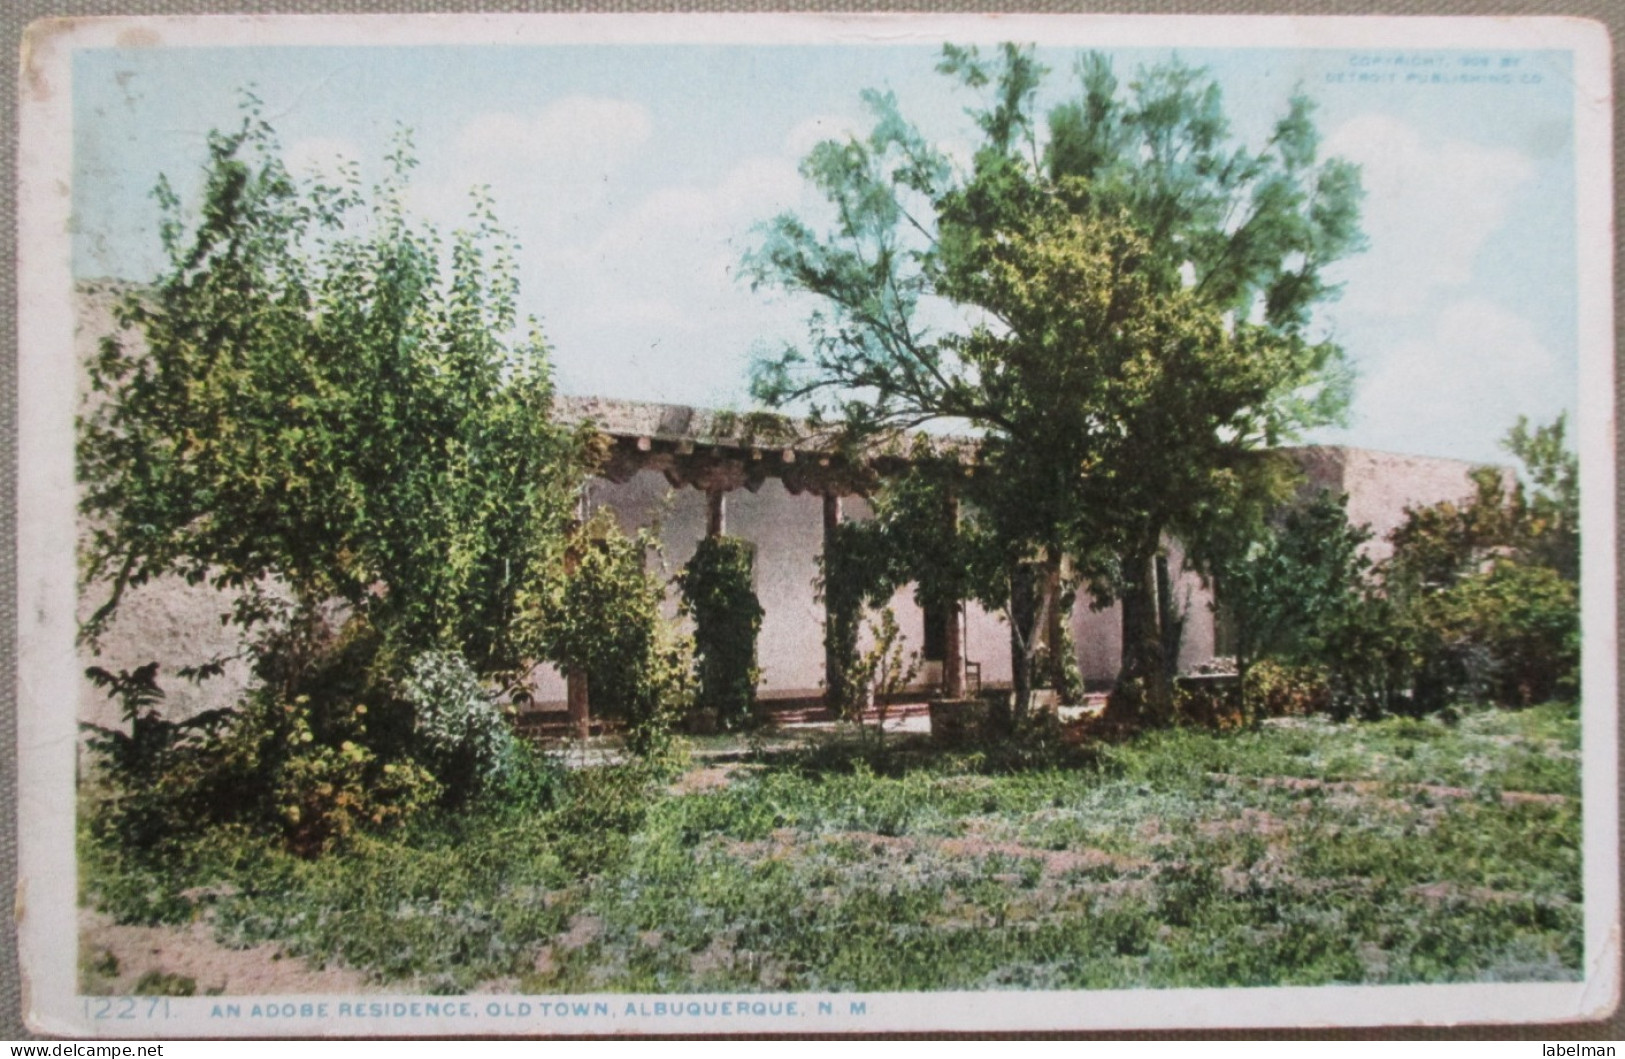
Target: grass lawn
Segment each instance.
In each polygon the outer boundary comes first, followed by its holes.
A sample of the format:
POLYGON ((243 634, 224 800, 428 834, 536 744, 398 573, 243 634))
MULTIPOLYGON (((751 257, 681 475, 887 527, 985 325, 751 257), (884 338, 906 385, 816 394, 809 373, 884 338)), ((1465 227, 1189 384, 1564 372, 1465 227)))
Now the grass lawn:
POLYGON ((890 738, 884 751, 849 739, 798 752, 693 766, 674 781, 620 766, 572 770, 560 778, 556 807, 544 813, 486 812, 423 821, 315 862, 298 860, 240 835, 209 835, 154 876, 85 841, 85 900, 127 920, 204 921, 230 947, 273 941, 297 958, 355 968, 399 988, 449 992, 481 986, 533 992, 1083 988, 1578 979, 1582 960, 1579 724, 1574 706, 1549 705, 1518 712, 1470 712, 1453 726, 1437 720, 1344 724, 1298 719, 1229 734, 1177 729, 1090 751, 1013 762, 890 738))

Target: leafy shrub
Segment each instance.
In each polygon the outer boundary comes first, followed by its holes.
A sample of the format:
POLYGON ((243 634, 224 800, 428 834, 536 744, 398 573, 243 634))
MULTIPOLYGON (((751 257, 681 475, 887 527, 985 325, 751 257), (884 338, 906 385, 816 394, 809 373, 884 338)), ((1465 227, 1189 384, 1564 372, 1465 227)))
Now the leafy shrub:
POLYGON ((1332 712, 1332 690, 1328 672, 1320 666, 1290 666, 1271 661, 1263 661, 1250 668, 1243 692, 1247 699, 1251 715, 1257 717, 1298 717, 1332 712))
POLYGON ((1176 683, 1174 695, 1175 723, 1216 730, 1235 728, 1245 724, 1239 687, 1233 683, 1217 686, 1211 683, 1197 683, 1181 681, 1176 683))
POLYGON ((157 682, 158 662, 150 662, 132 671, 110 672, 100 667, 89 667, 85 674, 119 703, 128 731, 86 724, 91 733, 88 745, 100 763, 107 796, 100 807, 101 825, 135 848, 152 849, 208 812, 219 792, 203 780, 220 729, 232 720, 231 710, 211 710, 176 723, 163 718, 159 710, 165 694, 157 682))
POLYGON ((638 755, 656 755, 668 746, 671 726, 693 702, 691 649, 662 616, 663 584, 645 569, 645 555, 653 540, 643 533, 632 539, 620 532, 609 515, 601 514, 582 527, 570 548, 573 564, 558 594, 533 601, 532 615, 545 656, 565 670, 586 673, 593 710, 625 722, 628 745, 638 755))
POLYGON ((261 742, 262 754, 271 761, 270 799, 291 851, 310 857, 342 845, 363 828, 397 825, 440 798, 443 789, 430 771, 411 759, 385 761, 360 741, 364 734, 361 709, 355 715, 355 738, 341 740, 337 745, 315 741, 303 703, 281 704, 289 749, 283 754, 261 742))
POLYGON ((752 587, 753 550, 748 542, 730 537, 707 537, 700 542, 695 554, 678 578, 684 612, 694 619, 699 701, 715 712, 719 724, 725 728, 740 728, 752 720, 756 706, 755 689, 760 677, 756 655, 757 639, 764 613, 752 587))
POLYGON ((1271 696, 1296 697, 1280 686, 1287 668, 1326 664, 1332 640, 1360 605, 1371 564, 1361 550, 1371 533, 1348 522, 1347 497, 1324 492, 1279 509, 1265 525, 1255 526, 1243 519, 1212 543, 1214 573, 1229 625, 1242 690, 1237 707, 1300 711, 1289 701, 1267 702, 1271 696), (1275 668, 1255 682, 1251 670, 1260 663, 1275 662, 1275 668))
POLYGON ((1283 664, 1272 660, 1264 660, 1249 666, 1243 682, 1181 682, 1176 689, 1176 717, 1181 723, 1217 730, 1234 729, 1267 717, 1297 717, 1333 712, 1332 682, 1329 671, 1321 666, 1283 664))
POLYGON ((1415 623, 1398 603, 1374 589, 1364 593, 1327 629, 1325 658, 1331 677, 1331 713, 1340 720, 1355 715, 1370 719, 1393 713, 1415 713, 1421 709, 1416 695, 1421 654, 1418 644, 1419 631, 1415 623))
POLYGON ((493 696, 482 686, 465 660, 456 653, 429 651, 414 657, 401 684, 402 696, 413 708, 416 755, 455 796, 475 796, 513 765, 514 735, 493 696))
POLYGON ((859 718, 864 704, 873 703, 878 712, 876 734, 883 737, 890 702, 913 681, 920 668, 919 652, 905 653, 904 640, 895 615, 889 606, 868 622, 871 645, 852 665, 845 677, 846 686, 860 697, 857 701, 859 718))
MULTIPOLYGON (((396 825, 442 796, 443 788, 430 771, 405 752, 393 723, 385 722, 381 739, 371 725, 374 716, 390 717, 392 703, 363 674, 373 641, 352 625, 277 687, 263 685, 251 691, 237 711, 215 711, 184 722, 166 722, 156 715, 155 668, 102 678, 126 702, 132 733, 102 730, 90 742, 98 760, 101 797, 92 814, 101 835, 143 858, 169 857, 176 842, 221 825, 244 825, 278 837, 290 850, 309 857, 343 844, 361 828, 396 825)), ((286 665, 296 654, 289 649, 273 656, 286 665)))
POLYGON ((1495 701, 1507 705, 1527 705, 1560 695, 1573 696, 1577 691, 1580 648, 1577 586, 1550 567, 1497 559, 1488 570, 1464 579, 1443 595, 1437 615, 1441 640, 1447 642, 1463 671, 1475 677, 1495 701))
POLYGON ((480 806, 487 811, 506 812, 529 816, 552 810, 559 802, 567 774, 559 762, 544 754, 529 742, 515 738, 510 744, 506 766, 487 779, 480 797, 480 806))

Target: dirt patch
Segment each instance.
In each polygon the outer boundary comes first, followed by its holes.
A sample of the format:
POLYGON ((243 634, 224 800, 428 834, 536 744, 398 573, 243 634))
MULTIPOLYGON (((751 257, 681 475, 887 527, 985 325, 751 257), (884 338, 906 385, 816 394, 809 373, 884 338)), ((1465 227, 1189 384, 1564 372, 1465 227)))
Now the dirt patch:
POLYGON ((1198 831, 1205 837, 1215 837, 1232 834, 1252 834, 1267 838, 1279 835, 1287 831, 1287 824, 1278 817, 1266 811, 1244 807, 1239 817, 1229 817, 1203 821, 1198 826, 1198 831))
POLYGON ((322 994, 381 992, 386 988, 372 982, 361 972, 341 967, 315 968, 272 943, 244 949, 231 949, 215 941, 208 923, 196 922, 183 926, 135 926, 115 924, 106 914, 81 909, 79 915, 79 944, 86 992, 119 995, 132 993, 138 981, 152 973, 193 980, 197 995, 322 994))
POLYGON ((669 787, 669 793, 675 796, 689 795, 724 789, 733 781, 734 766, 708 766, 692 769, 681 776, 669 787))
POLYGON ((767 839, 757 840, 723 839, 721 843, 722 850, 733 859, 744 861, 769 860, 781 860, 789 858, 796 849, 814 840, 810 836, 804 835, 790 828, 780 828, 773 831, 767 839))
POLYGON ((1564 795, 1543 793, 1512 791, 1506 791, 1501 794, 1502 804, 1540 804, 1551 805, 1562 804, 1568 801, 1568 797, 1564 795))
POLYGON ((555 940, 555 944, 562 949, 571 950, 584 948, 603 934, 604 923, 597 917, 584 914, 578 914, 572 918, 566 931, 555 940))
MULTIPOLYGON (((1300 777, 1278 776, 1242 776, 1225 773, 1208 773, 1208 778, 1221 783, 1257 786, 1301 791, 1320 790, 1331 792, 1351 792, 1365 797, 1384 790, 1421 794, 1436 800, 1467 800, 1476 798, 1479 793, 1470 788, 1431 784, 1388 784, 1369 780, 1347 781, 1331 781, 1300 777)), ((1517 791, 1505 791, 1499 793, 1499 801, 1506 806, 1521 804, 1563 804, 1569 800, 1567 795, 1517 791)))
POLYGON ((994 855, 1001 855, 1020 860, 1038 860, 1042 865, 1042 873, 1047 876, 1057 876, 1076 871, 1109 868, 1122 873, 1144 868, 1149 862, 1113 855, 1094 848, 1053 850, 1041 849, 1012 842, 998 842, 972 837, 945 839, 936 845, 936 850, 945 856, 979 858, 994 855))
POLYGON ((1475 904, 1500 903, 1529 900, 1535 896, 1527 892, 1510 892, 1482 886, 1464 886, 1453 882, 1441 881, 1409 887, 1408 892, 1430 902, 1462 901, 1475 904))

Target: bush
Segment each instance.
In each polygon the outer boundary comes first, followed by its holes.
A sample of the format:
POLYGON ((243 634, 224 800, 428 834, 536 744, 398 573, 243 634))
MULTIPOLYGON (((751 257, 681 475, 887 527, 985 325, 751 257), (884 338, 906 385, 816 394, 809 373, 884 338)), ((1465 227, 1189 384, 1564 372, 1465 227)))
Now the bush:
POLYGON ((1330 676, 1321 666, 1291 666, 1265 660, 1250 668, 1244 692, 1248 705, 1248 712, 1255 717, 1298 717, 1332 712, 1332 692, 1330 676))
POLYGON ((219 731, 233 719, 231 711, 211 710, 181 722, 167 721, 159 712, 165 694, 157 682, 158 662, 150 662, 132 671, 110 672, 97 666, 86 669, 86 675, 118 702, 129 732, 88 724, 90 749, 100 762, 106 789, 98 824, 136 849, 154 849, 218 803, 219 792, 204 780, 219 731))
POLYGON ((124 701, 131 733, 99 729, 89 745, 98 758, 103 786, 94 817, 101 834, 143 857, 163 857, 174 843, 213 827, 236 823, 277 837, 292 851, 309 857, 343 844, 361 828, 393 826, 440 798, 445 788, 410 754, 410 732, 401 726, 403 707, 374 676, 378 641, 364 622, 352 618, 335 636, 324 621, 298 621, 276 632, 277 647, 261 656, 260 683, 235 711, 214 711, 183 722, 164 721, 156 712, 162 693, 155 682, 156 664, 115 677, 98 670, 91 675, 124 701))
POLYGON ((840 716, 860 714, 865 690, 862 682, 852 683, 854 671, 861 661, 858 647, 865 605, 881 605, 902 580, 893 544, 886 535, 886 522, 843 521, 837 524, 829 544, 820 554, 820 574, 815 588, 826 609, 825 636, 826 659, 833 660, 832 673, 835 683, 825 691, 825 703, 840 716))
POLYGON ((1279 717, 1298 717, 1334 712, 1331 674, 1325 667, 1313 665, 1289 665, 1265 659, 1250 666, 1244 678, 1222 681, 1180 681, 1175 694, 1176 717, 1181 723, 1217 730, 1235 729, 1264 718, 1279 717))
POLYGON ((1558 696, 1571 697, 1577 692, 1580 646, 1577 586, 1551 568, 1497 559, 1488 570, 1465 579, 1443 595, 1437 614, 1440 636, 1457 660, 1461 670, 1499 704, 1525 706, 1558 696))
POLYGON ((214 756, 218 772, 233 778, 245 804, 221 821, 246 819, 279 834, 289 851, 312 857, 342 845, 363 828, 386 828, 403 822, 441 798, 445 790, 428 769, 407 755, 388 755, 369 744, 367 705, 356 702, 345 714, 328 704, 319 710, 306 694, 287 701, 263 690, 256 692, 214 756))
POLYGON ((693 618, 700 702, 715 712, 720 727, 739 728, 752 721, 756 704, 755 689, 760 677, 756 655, 757 638, 764 613, 752 587, 753 552, 748 542, 736 538, 706 537, 678 578, 684 612, 693 618))
POLYGON ((847 670, 844 679, 845 685, 855 697, 855 716, 861 723, 862 711, 866 703, 873 703, 877 710, 876 736, 883 739, 890 701, 912 683, 920 668, 919 652, 905 652, 904 638, 891 607, 885 607, 867 623, 872 646, 847 670))
POLYGON ((660 614, 665 592, 659 580, 645 570, 645 555, 652 542, 645 534, 632 539, 622 534, 608 515, 600 515, 583 526, 571 546, 573 565, 558 596, 538 601, 532 612, 540 627, 537 634, 547 657, 565 671, 585 672, 594 711, 625 721, 629 748, 641 756, 657 755, 667 746, 670 728, 693 702, 691 649, 660 614))
POLYGON ((1331 706, 1333 715, 1341 720, 1354 715, 1372 719, 1392 713, 1413 714, 1425 709, 1427 680, 1419 680, 1418 673, 1424 659, 1416 623, 1400 605, 1373 589, 1364 593, 1327 628, 1324 657, 1331 676, 1331 706), (1424 692, 1419 704, 1418 687, 1424 692))
POLYGON ((500 775, 514 765, 514 738, 508 723, 491 694, 483 688, 466 661, 455 653, 432 651, 421 654, 412 661, 401 684, 401 695, 413 708, 416 756, 428 765, 453 798, 473 797, 493 783, 501 783, 500 775))

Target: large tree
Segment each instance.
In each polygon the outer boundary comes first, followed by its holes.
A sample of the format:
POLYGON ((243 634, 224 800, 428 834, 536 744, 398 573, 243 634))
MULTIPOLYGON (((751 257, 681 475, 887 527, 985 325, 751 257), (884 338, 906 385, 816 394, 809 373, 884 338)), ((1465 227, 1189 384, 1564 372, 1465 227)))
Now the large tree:
POLYGON ((893 96, 868 92, 876 123, 867 138, 819 143, 802 165, 833 211, 823 231, 792 215, 776 218, 748 263, 755 281, 818 297, 807 343, 759 366, 755 390, 771 404, 805 403, 814 418, 833 418, 856 437, 944 422, 969 425, 981 440, 970 499, 1011 556, 1012 603, 1034 563, 1041 571, 1031 606, 1012 607, 1018 687, 1060 593, 1061 557, 1068 554, 1099 594, 1122 597, 1125 632, 1120 701, 1137 714, 1166 717, 1170 699, 1155 561, 1169 534, 1195 539, 1258 490, 1259 452, 1340 414, 1349 381, 1338 346, 1310 338, 1312 306, 1332 293, 1322 268, 1358 246, 1358 172, 1345 162, 1320 160, 1310 101, 1295 96, 1263 146, 1238 146, 1228 131, 1218 88, 1205 73, 1174 62, 1140 72, 1125 88, 1098 54, 1079 59, 1073 98, 1052 107, 1041 129, 1038 98, 1046 72, 1030 50, 1006 44, 992 62, 968 48, 946 48, 940 70, 986 98, 973 113, 983 139, 968 170, 962 171, 899 114, 893 96))
POLYGON ((404 215, 400 196, 413 162, 404 144, 390 160, 390 177, 368 197, 353 172, 334 182, 300 182, 283 167, 272 131, 251 106, 240 129, 211 135, 201 206, 188 210, 166 184, 159 185, 167 266, 152 285, 134 291, 119 307, 122 334, 106 339, 88 372, 93 395, 80 422, 78 457, 88 535, 83 549, 86 578, 108 590, 85 632, 94 638, 130 587, 167 574, 233 591, 233 619, 257 639, 260 679, 298 681, 300 630, 324 625, 335 613, 366 624, 387 666, 400 673, 412 655, 432 649, 460 653, 482 677, 513 673, 539 648, 522 642, 521 595, 557 568, 584 469, 585 440, 554 424, 550 363, 539 335, 520 328, 511 255, 484 201, 448 246, 404 215))

